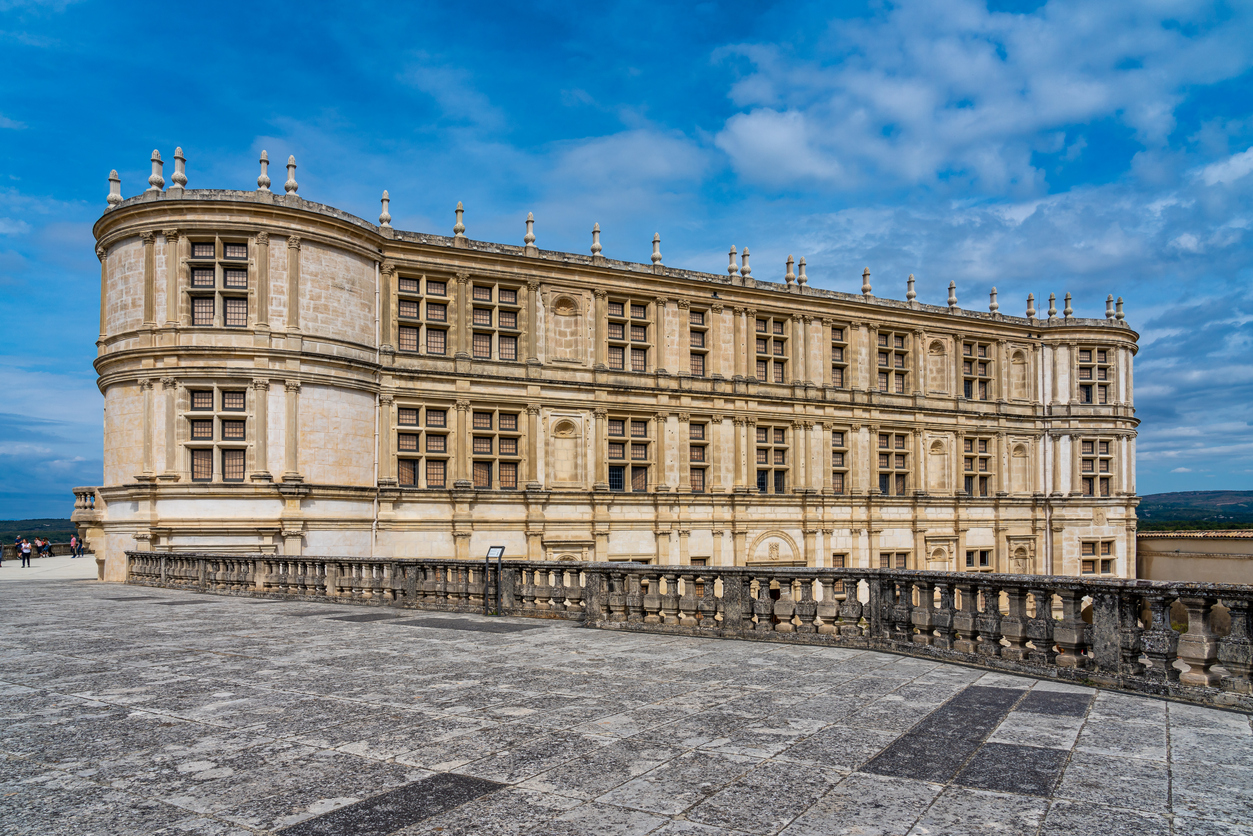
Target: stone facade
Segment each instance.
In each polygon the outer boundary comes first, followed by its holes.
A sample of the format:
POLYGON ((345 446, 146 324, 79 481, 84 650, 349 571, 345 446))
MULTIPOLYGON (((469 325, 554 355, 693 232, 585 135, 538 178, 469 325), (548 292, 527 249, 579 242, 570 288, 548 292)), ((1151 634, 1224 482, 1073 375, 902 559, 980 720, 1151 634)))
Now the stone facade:
POLYGON ((744 263, 723 276, 558 252, 393 230, 287 193, 169 189, 118 202, 94 226, 103 273, 98 369, 105 398, 105 480, 79 518, 112 581, 125 579, 127 550, 478 558, 493 544, 514 558, 724 566, 832 566, 1135 576, 1135 433, 1132 367, 1137 335, 1120 318, 1017 317, 877 298, 866 275, 863 295, 813 289, 789 271, 786 282, 757 281, 744 263))

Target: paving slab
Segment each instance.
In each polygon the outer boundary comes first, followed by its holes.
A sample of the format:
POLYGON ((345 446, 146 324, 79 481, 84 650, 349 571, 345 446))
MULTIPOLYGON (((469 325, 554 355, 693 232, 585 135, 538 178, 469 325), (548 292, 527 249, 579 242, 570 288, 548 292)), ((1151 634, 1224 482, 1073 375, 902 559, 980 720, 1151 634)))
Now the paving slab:
POLYGON ((571 623, 222 596, 17 575, 6 563, 0 582, 0 832, 120 834, 377 834, 648 834, 654 836, 891 834, 917 836, 979 834, 1192 836, 1251 834, 1253 731, 1249 715, 877 652, 593 630, 571 623))

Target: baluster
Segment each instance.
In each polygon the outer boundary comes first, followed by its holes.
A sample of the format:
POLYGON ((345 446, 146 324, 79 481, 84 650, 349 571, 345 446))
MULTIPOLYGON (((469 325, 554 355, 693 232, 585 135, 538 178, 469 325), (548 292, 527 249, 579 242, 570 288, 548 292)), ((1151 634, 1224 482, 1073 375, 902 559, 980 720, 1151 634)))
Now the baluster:
POLYGON ((1082 595, 1078 590, 1063 588, 1056 591, 1061 603, 1062 615, 1061 621, 1055 623, 1053 632, 1054 638, 1060 652, 1055 661, 1057 666, 1085 669, 1091 666, 1091 658, 1084 653, 1089 644, 1088 627, 1081 618, 1082 595))
POLYGON ((535 613, 536 605, 535 601, 536 597, 534 579, 535 569, 520 569, 519 574, 521 585, 522 609, 524 613, 529 614, 535 613))
POLYGON ((661 607, 662 608, 659 576, 649 572, 647 576, 641 576, 640 580, 641 586, 641 601, 643 612, 643 624, 656 625, 662 623, 661 607))
POLYGON ((1028 623, 1026 608, 1027 591, 1018 585, 1005 588, 1008 601, 1008 613, 1000 620, 1000 631, 1009 645, 1000 651, 1003 658, 1015 661, 1025 661, 1027 657, 1028 623))
POLYGON ((661 575, 663 590, 661 596, 662 624, 669 626, 677 626, 680 622, 678 610, 679 588, 678 590, 677 574, 668 572, 661 575))
POLYGON ((774 628, 773 622, 774 602, 771 596, 773 576, 757 577, 758 589, 757 599, 753 602, 753 611, 757 618, 754 630, 760 632, 771 632, 774 628))
POLYGON ((641 575, 637 572, 631 572, 625 575, 626 586, 624 596, 624 605, 627 624, 639 624, 644 622, 644 606, 643 602, 644 594, 641 583, 641 575))
POLYGON ((793 598, 793 582, 791 578, 772 578, 772 581, 777 581, 779 593, 778 599, 774 601, 773 613, 774 619, 774 629, 778 632, 790 633, 795 631, 793 620, 795 613, 795 602, 793 598))
POLYGON ((953 613, 953 627, 955 634, 953 649, 960 653, 975 654, 977 650, 977 596, 975 584, 963 580, 954 585, 960 596, 960 609, 953 613))
POLYGON ((584 612, 586 607, 582 573, 577 571, 571 571, 567 573, 569 579, 565 587, 565 607, 568 612, 579 613, 584 612))
POLYGON ((1242 694, 1253 694, 1253 625, 1250 618, 1250 602, 1248 598, 1223 598, 1222 603, 1228 608, 1231 621, 1231 628, 1229 634, 1219 640, 1218 657, 1219 663, 1227 670, 1227 675, 1222 678, 1221 687, 1225 690, 1242 694))
POLYGON ((998 588, 992 585, 983 585, 981 590, 983 602, 983 606, 977 618, 978 629, 980 638, 977 650, 981 655, 992 656, 1000 656, 1002 649, 1000 642, 1001 637, 1000 592, 998 588))
POLYGON ((818 578, 815 582, 819 585, 821 593, 821 600, 816 602, 815 611, 815 622, 816 632, 821 635, 832 635, 838 632, 839 605, 836 599, 834 590, 841 581, 834 581, 828 578, 818 578))
POLYGON ((1218 602, 1216 598, 1208 596, 1191 596, 1178 599, 1188 611, 1188 628, 1178 641, 1179 658, 1189 665, 1189 669, 1181 674, 1180 684, 1203 687, 1217 687, 1221 681, 1221 676, 1210 669, 1217 663, 1217 651, 1218 643, 1212 627, 1213 606, 1218 602))
MULTIPOLYGON (((928 646, 932 645, 934 641, 935 608, 934 601, 935 595, 933 582, 922 579, 913 583, 913 588, 917 591, 918 603, 912 608, 911 619, 912 625, 917 631, 911 637, 912 643, 928 646)), ((909 595, 909 587, 906 585, 906 594, 909 595)))
POLYGON ((706 629, 711 629, 717 626, 717 617, 718 603, 715 598, 715 592, 716 576, 702 575, 696 578, 697 587, 696 592, 699 596, 697 604, 699 612, 699 627, 706 629))
POLYGON ((806 577, 798 580, 799 597, 796 601, 795 606, 796 619, 799 623, 796 628, 797 633, 816 634, 818 629, 817 618, 817 602, 814 596, 814 579, 806 577))
POLYGON ((682 588, 678 603, 679 625, 685 627, 694 627, 698 625, 694 575, 690 573, 683 573, 678 576, 682 588))
POLYGON ((381 565, 382 579, 382 592, 384 601, 389 602, 395 602, 398 597, 396 593, 395 582, 396 581, 395 564, 387 563, 381 565))
POLYGON ((1144 674, 1152 680, 1169 683, 1178 681, 1181 673, 1173 666, 1177 657, 1179 634, 1172 628, 1170 620, 1170 602, 1164 593, 1151 592, 1144 595, 1145 604, 1150 612, 1150 625, 1141 635, 1145 655, 1149 660, 1144 674))
POLYGON ((1044 589, 1033 588, 1029 590, 1034 606, 1034 614, 1028 621, 1028 634, 1031 645, 1027 658, 1032 664, 1051 666, 1055 664, 1056 654, 1053 635, 1054 621, 1052 617, 1052 591, 1044 589))
POLYGON ((608 587, 606 598, 606 604, 608 612, 608 621, 612 623, 622 623, 626 621, 626 608, 625 577, 623 573, 618 571, 611 571, 607 573, 608 587))
POLYGON ((568 596, 567 571, 559 569, 552 572, 550 590, 550 609, 563 614, 566 610, 566 601, 568 596))
POLYGON ((840 614, 839 633, 842 637, 859 638, 863 636, 863 630, 860 622, 863 614, 863 606, 859 599, 860 579, 846 575, 842 583, 842 590, 844 597, 839 609, 840 614))
POLYGON ((1140 624, 1140 615, 1137 596, 1121 589, 1118 594, 1119 648, 1119 673, 1132 676, 1143 676, 1145 667, 1140 660, 1143 653, 1142 635, 1144 631, 1140 624))
POLYGON ((936 584, 939 590, 939 601, 932 613, 931 619, 934 628, 933 633, 932 646, 947 650, 953 649, 954 641, 953 619, 954 615, 954 585, 950 582, 940 582, 936 584))

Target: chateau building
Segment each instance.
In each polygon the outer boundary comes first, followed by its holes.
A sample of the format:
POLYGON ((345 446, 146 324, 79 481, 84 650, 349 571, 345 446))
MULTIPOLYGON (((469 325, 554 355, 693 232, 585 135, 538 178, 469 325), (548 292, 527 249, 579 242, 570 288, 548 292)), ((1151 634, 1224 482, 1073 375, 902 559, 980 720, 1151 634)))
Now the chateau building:
POLYGON ((754 279, 747 247, 720 276, 665 267, 656 235, 650 264, 603 257, 597 227, 590 256, 541 250, 528 217, 523 247, 467 238, 459 204, 452 237, 393 230, 385 197, 379 225, 298 197, 293 159, 283 195, 270 191, 264 154, 256 191, 189 190, 181 150, 168 190, 156 152, 148 190, 124 201, 114 173, 108 209, 94 228, 102 271, 98 379, 105 399, 103 484, 80 504, 94 503, 88 534, 113 581, 125 578, 126 549, 481 559, 489 545, 505 546, 507 557, 706 565, 855 566, 1129 577, 1135 575, 1135 427, 1132 367, 1137 337, 1110 298, 1105 319, 1078 319, 1070 308, 1017 317, 999 313, 994 291, 988 312, 961 309, 951 283, 948 308, 918 303, 910 276, 905 302, 877 297, 865 272, 861 294, 815 289, 790 257, 777 282, 754 279))

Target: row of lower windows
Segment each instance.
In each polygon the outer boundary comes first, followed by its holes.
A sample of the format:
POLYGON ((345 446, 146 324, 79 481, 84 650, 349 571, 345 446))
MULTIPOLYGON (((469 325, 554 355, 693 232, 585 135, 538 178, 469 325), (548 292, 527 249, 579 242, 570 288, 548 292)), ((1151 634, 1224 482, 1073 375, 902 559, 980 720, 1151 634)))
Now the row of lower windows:
POLYGON ((191 475, 193 481, 212 481, 215 475, 214 468, 215 458, 219 459, 222 481, 243 481, 245 477, 245 450, 241 448, 227 448, 223 449, 205 448, 191 449, 191 475))

